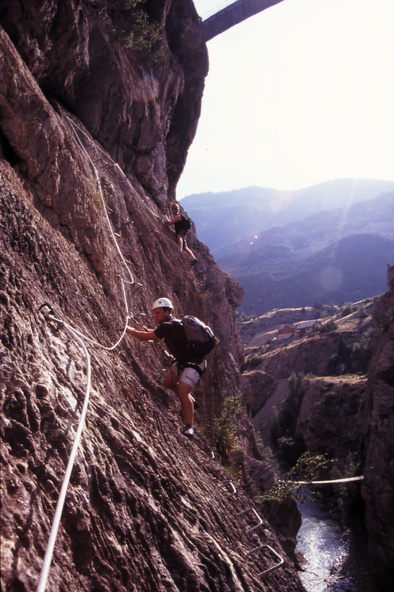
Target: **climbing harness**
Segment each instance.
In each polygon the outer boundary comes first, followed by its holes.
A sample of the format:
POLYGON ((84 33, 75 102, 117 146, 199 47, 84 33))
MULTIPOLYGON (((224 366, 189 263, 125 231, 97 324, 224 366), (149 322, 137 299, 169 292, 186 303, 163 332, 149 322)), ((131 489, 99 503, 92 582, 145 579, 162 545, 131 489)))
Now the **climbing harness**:
POLYGON ((190 368, 194 370, 199 374, 200 378, 205 373, 206 369, 206 361, 204 357, 204 369, 201 368, 198 364, 190 362, 177 362, 177 366, 178 366, 180 372, 187 368, 190 368))

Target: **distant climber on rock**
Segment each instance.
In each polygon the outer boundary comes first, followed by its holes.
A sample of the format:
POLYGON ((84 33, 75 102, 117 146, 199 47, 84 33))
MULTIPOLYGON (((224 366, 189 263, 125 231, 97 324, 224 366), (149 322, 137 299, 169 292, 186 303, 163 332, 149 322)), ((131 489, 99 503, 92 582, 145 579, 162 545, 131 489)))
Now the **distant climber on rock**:
POLYGON ((187 244, 186 235, 189 230, 191 226, 190 221, 184 215, 179 213, 180 208, 178 204, 174 203, 171 205, 172 219, 165 215, 165 223, 170 226, 174 226, 175 234, 178 245, 181 252, 183 251, 192 258, 191 266, 198 262, 192 251, 190 249, 187 244))
POLYGON ((191 395, 191 391, 195 387, 206 368, 205 355, 215 347, 215 338, 210 328, 194 317, 187 316, 180 320, 173 317, 173 306, 171 300, 163 297, 156 300, 152 306, 154 318, 157 324, 156 328, 143 330, 127 327, 127 332, 138 339, 146 341, 164 341, 166 348, 175 360, 164 380, 164 385, 176 393, 181 403, 182 414, 186 425, 182 432, 186 437, 194 437, 194 409, 197 405, 191 395))

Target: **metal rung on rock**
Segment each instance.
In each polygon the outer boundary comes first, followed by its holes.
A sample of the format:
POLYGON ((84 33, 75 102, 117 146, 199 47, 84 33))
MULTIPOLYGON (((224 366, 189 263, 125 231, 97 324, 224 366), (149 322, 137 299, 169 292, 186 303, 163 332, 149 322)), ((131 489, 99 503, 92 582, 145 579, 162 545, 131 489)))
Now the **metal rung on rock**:
POLYGON ((279 562, 267 569, 257 574, 257 577, 261 577, 270 573, 282 566, 284 563, 284 558, 279 555, 270 545, 266 544, 263 544, 258 547, 252 550, 247 553, 247 556, 252 554, 265 547, 267 547, 275 556, 279 561, 279 562))
POLYGON ((261 517, 258 514, 255 509, 251 508, 249 508, 237 514, 237 516, 239 516, 248 512, 253 512, 259 521, 259 523, 253 527, 249 528, 246 532, 249 533, 255 530, 261 526, 262 524, 263 526, 263 521, 261 517))
POLYGON ((228 498, 231 497, 237 493, 237 491, 233 483, 231 482, 230 481, 230 486, 232 490, 230 494, 227 496, 228 498))

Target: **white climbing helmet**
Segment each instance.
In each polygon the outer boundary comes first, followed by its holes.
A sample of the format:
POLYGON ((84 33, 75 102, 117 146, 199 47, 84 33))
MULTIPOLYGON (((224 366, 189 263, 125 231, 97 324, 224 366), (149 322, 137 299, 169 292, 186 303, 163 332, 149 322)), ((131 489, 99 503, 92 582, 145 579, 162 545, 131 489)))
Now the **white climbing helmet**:
POLYGON ((172 302, 167 298, 159 298, 154 302, 152 306, 152 310, 154 310, 156 308, 168 308, 172 310, 174 309, 172 302))

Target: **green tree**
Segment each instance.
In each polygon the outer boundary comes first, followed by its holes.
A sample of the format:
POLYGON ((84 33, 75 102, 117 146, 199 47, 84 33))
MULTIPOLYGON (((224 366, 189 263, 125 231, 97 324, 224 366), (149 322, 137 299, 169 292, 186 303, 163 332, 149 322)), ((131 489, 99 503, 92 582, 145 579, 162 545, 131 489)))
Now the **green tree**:
POLYGON ((120 44, 127 49, 148 54, 153 62, 158 62, 166 58, 168 51, 165 43, 164 28, 164 23, 159 21, 155 21, 149 14, 146 7, 147 0, 113 0, 113 4, 117 7, 121 15, 121 18, 115 18, 112 11, 108 11, 105 19, 107 23, 111 21, 113 29, 120 44))
POLYGON ((304 452, 300 457, 293 467, 279 480, 275 484, 272 488, 255 498, 255 503, 262 503, 268 501, 284 501, 288 496, 293 495, 303 503, 307 499, 314 499, 316 495, 313 490, 308 490, 307 486, 312 484, 312 482, 318 479, 322 472, 327 469, 329 462, 327 458, 323 455, 313 455, 308 452, 304 452))
POLYGON ((240 445, 237 436, 237 427, 236 422, 237 416, 242 415, 242 394, 234 397, 227 397, 224 402, 223 408, 220 417, 215 419, 214 426, 214 439, 218 450, 221 457, 227 459, 231 452, 240 448, 240 445))

